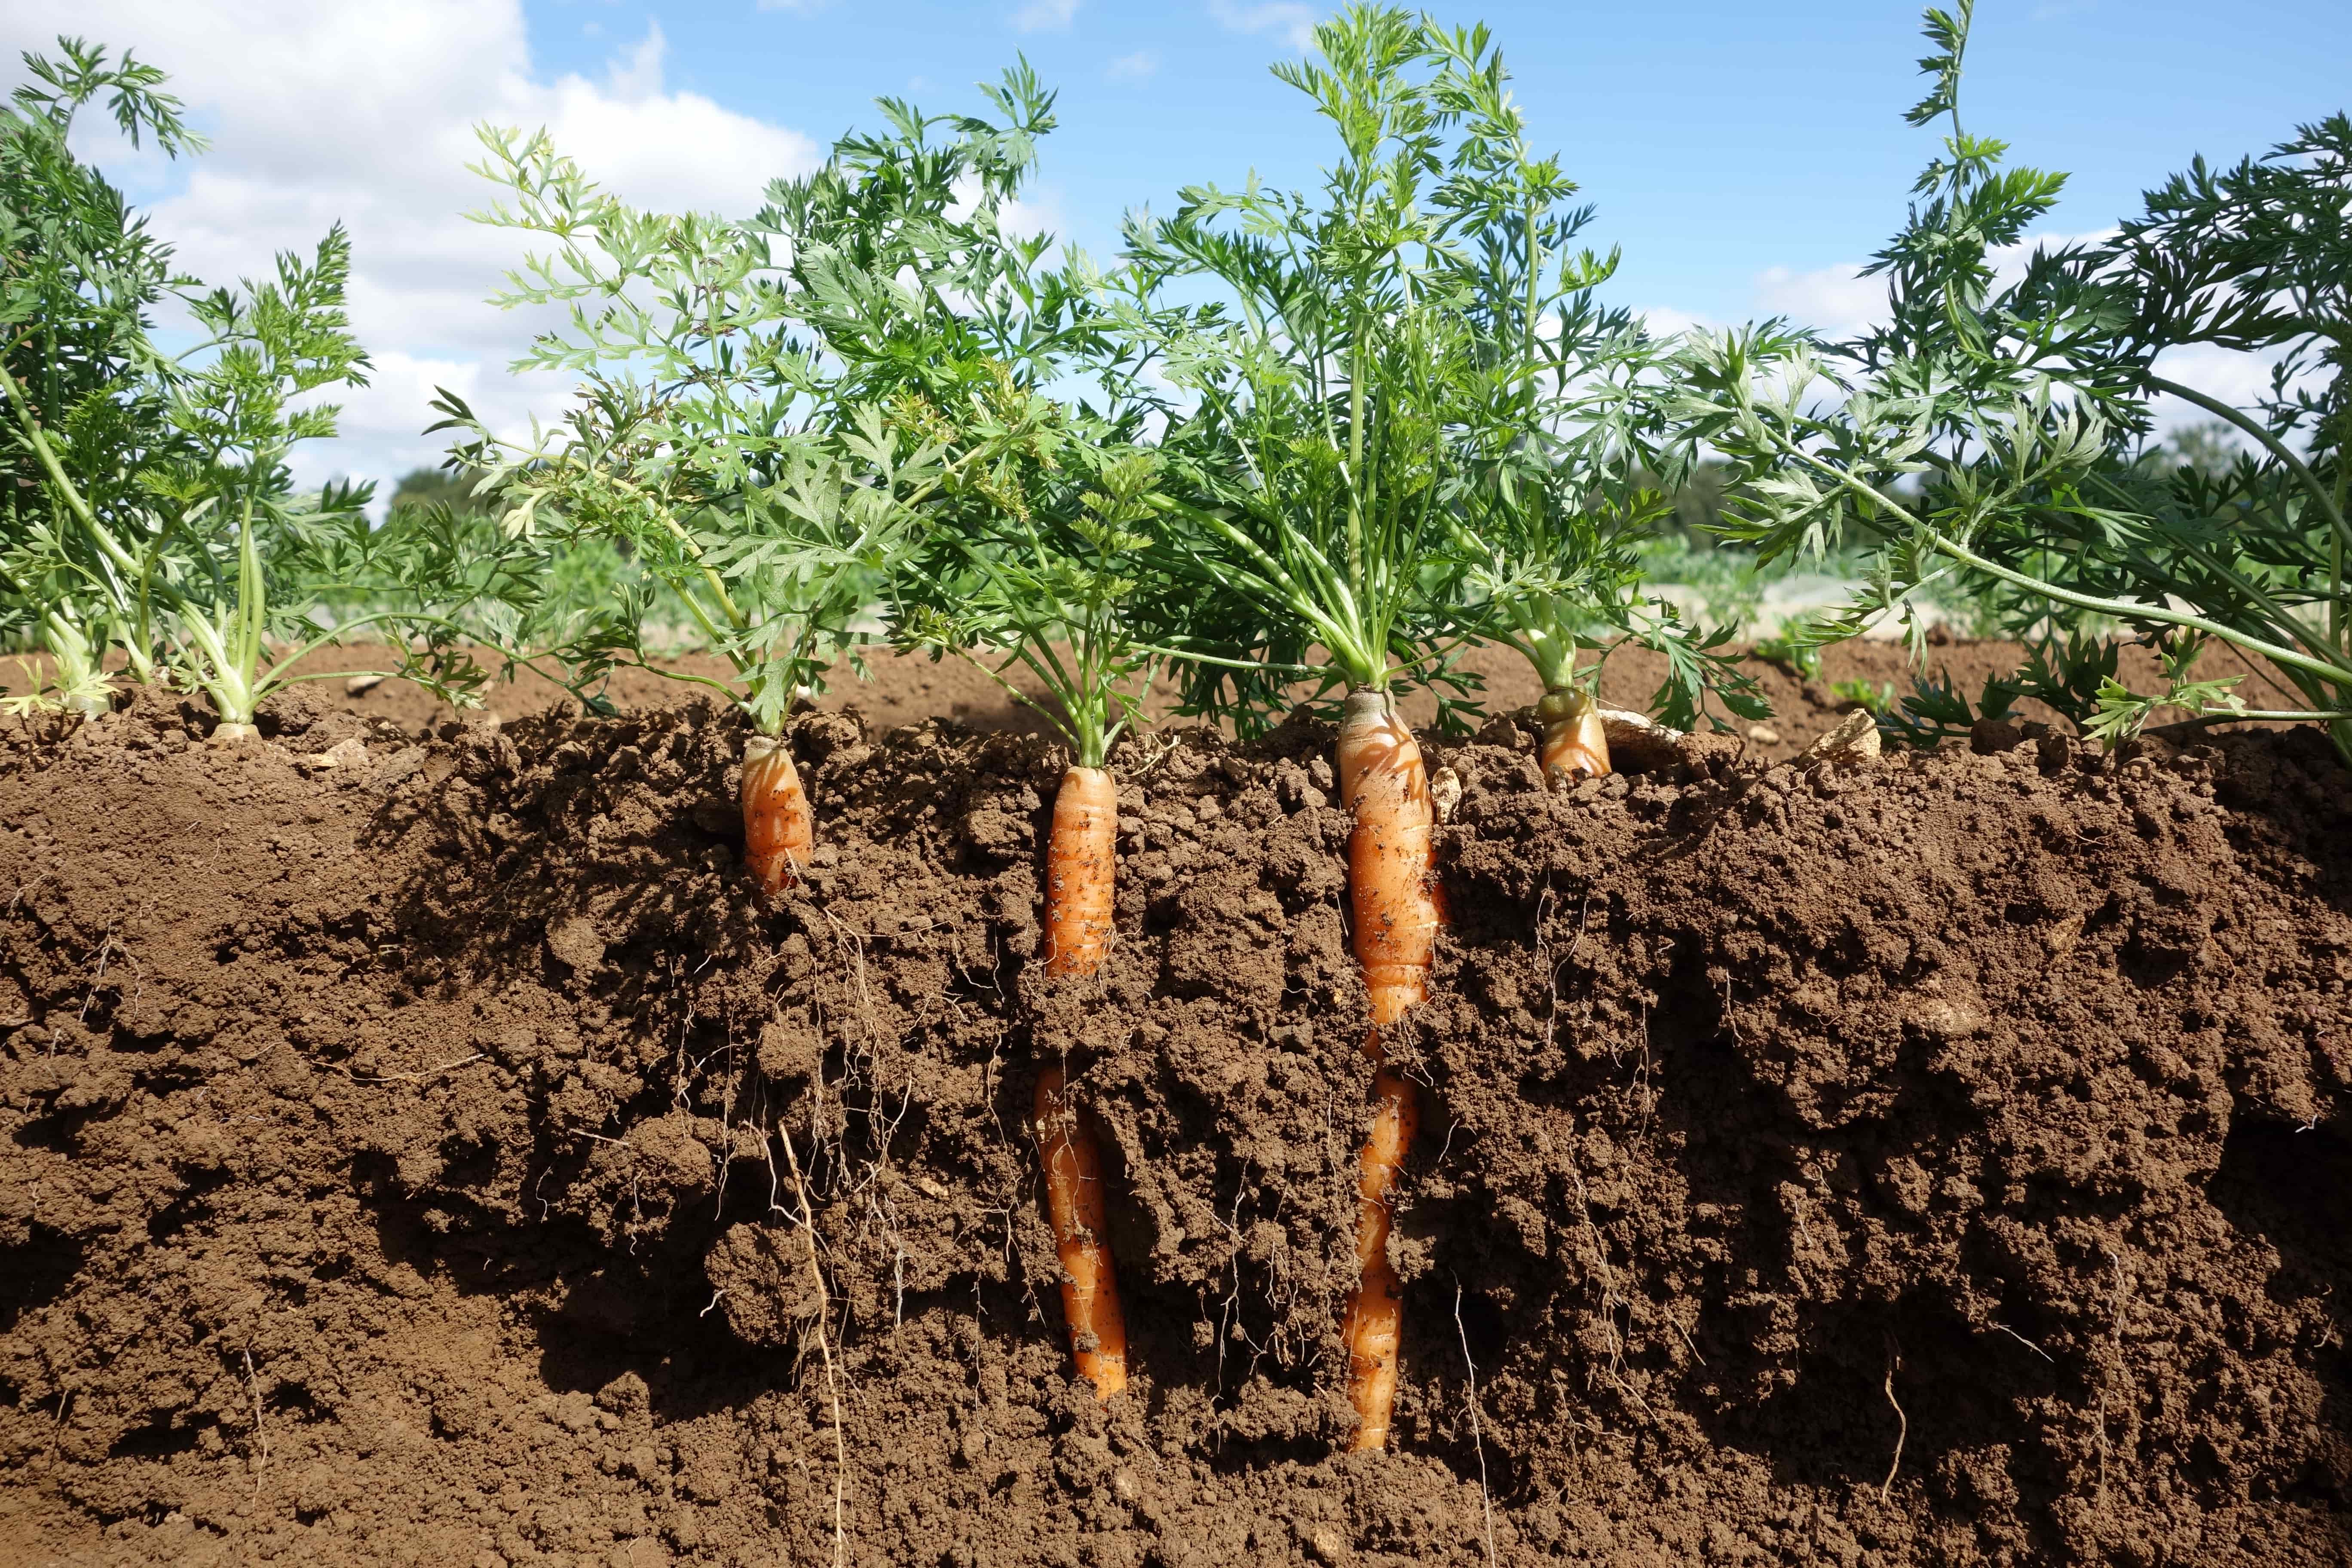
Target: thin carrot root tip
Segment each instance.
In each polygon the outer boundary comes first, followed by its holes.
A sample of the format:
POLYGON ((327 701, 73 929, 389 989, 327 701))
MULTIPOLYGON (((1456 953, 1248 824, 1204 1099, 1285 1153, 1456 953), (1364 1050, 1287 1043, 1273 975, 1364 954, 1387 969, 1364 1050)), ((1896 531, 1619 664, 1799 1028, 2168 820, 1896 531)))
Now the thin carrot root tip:
MULTIPOLYGON (((1339 740, 1341 788, 1354 820, 1349 847, 1356 953, 1367 984, 1372 1025, 1364 1047, 1377 1061, 1385 1058, 1380 1033, 1424 999, 1437 934, 1447 917, 1434 873, 1434 805, 1419 748, 1383 692, 1356 692, 1348 700, 1339 740)), ((1382 1448, 1388 1442, 1397 1379, 1402 1328, 1401 1283, 1387 1257, 1392 1186, 1418 1125, 1418 1103, 1411 1083, 1383 1066, 1376 1077, 1374 1124, 1360 1156, 1360 1207, 1357 1232, 1359 1282, 1349 1297, 1341 1332, 1348 1350, 1349 1396, 1360 1420, 1349 1445, 1355 1449, 1382 1448)))
POLYGON ((1410 1081, 1384 1068, 1376 1077, 1374 1121, 1360 1158, 1357 1255, 1360 1280, 1349 1300, 1342 1335, 1349 1352, 1349 1396, 1360 1420, 1349 1446, 1357 1450, 1384 1447, 1389 1434, 1398 1374, 1402 1326, 1401 1282, 1386 1253, 1391 1226, 1391 1199, 1395 1178, 1418 1128, 1419 1104, 1410 1081))
POLYGON ((746 742, 739 793, 743 814, 746 861, 765 897, 774 898, 795 882, 799 868, 806 863, 814 843, 813 814, 788 747, 779 739, 757 735, 746 742))
POLYGON ((1600 777, 1612 772, 1605 725, 1591 693, 1578 689, 1549 692, 1538 705, 1538 714, 1545 725, 1540 755, 1545 780, 1556 788, 1581 777, 1600 777))
POLYGON ((1098 1399, 1107 1400, 1127 1385, 1126 1332, 1108 1247, 1099 1152, 1094 1137, 1073 1114, 1066 1100, 1066 1074, 1056 1065, 1041 1075, 1035 1095, 1034 1115, 1050 1217, 1064 1277, 1061 1289, 1076 1373, 1094 1383, 1098 1399))

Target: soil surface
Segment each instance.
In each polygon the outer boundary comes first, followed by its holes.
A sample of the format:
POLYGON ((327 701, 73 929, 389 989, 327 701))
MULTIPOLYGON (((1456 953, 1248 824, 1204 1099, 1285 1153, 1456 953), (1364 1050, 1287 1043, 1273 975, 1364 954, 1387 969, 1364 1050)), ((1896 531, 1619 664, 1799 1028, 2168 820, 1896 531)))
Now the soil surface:
MULTIPOLYGON (((2011 674, 2022 661, 2023 648, 2010 642, 1950 638, 1933 632, 1923 668, 1915 667, 1901 644, 1863 638, 1823 648, 1820 674, 1808 679, 1786 665, 1750 655, 1742 665, 1772 710, 1766 721, 1735 721, 1717 705, 1710 719, 1744 742, 1748 757, 1773 762, 1793 756, 1857 706, 1849 695, 1858 684, 1888 702, 1909 693, 1921 674, 1947 681, 1974 700, 1987 676, 2011 674)), ((834 670, 814 707, 830 712, 855 707, 869 725, 884 729, 939 717, 986 732, 1050 735, 1049 722, 969 662, 876 647, 865 650, 863 675, 843 666, 834 670)), ((625 711, 681 706, 707 698, 707 689, 679 676, 726 680, 730 667, 714 656, 688 653, 660 660, 653 669, 616 669, 600 693, 625 711)), ((415 729, 466 718, 408 681, 394 678, 351 695, 341 679, 305 683, 313 699, 415 729)), ((1506 712, 1537 702, 1543 691, 1527 659, 1508 647, 1474 647, 1464 651, 1459 665, 1478 682, 1477 696, 1488 712, 1506 712)), ((1628 645, 1603 660, 1600 697, 1606 705, 1648 713, 1665 673, 1662 658, 1628 645)), ((2251 706, 2303 707, 2304 700, 2224 647, 2198 667, 2200 677, 2238 676, 2251 706)), ((485 710, 503 717, 541 711, 566 697, 562 687, 528 669, 484 692, 485 710)), ((398 661, 378 647, 323 648, 296 665, 308 674, 390 670, 398 661)), ((2120 677, 2136 691, 2162 689, 2158 662, 2145 647, 2126 644, 2120 651, 2120 677)), ((0 692, 29 689, 38 685, 40 659, 0 656, 0 692)), ((1424 691, 1407 698, 1402 710, 1416 727, 1435 721, 1435 700, 1424 691)), ((1146 708, 1156 721, 1171 718, 1177 693, 1164 682, 1153 689, 1146 708)), ((1013 684, 1033 699, 1043 700, 1043 688, 1026 670, 1015 670, 1013 684)), ((2028 702, 2021 713, 2047 722, 2057 716, 2028 702)))
POLYGON ((257 743, 215 747, 197 703, 146 691, 97 721, 5 731, 0 791, 0 1561, 32 1563, 773 1564, 1978 1563, 2352 1563, 2352 779, 2314 733, 2234 737, 2107 758, 2027 725, 1845 769, 1776 761, 1835 711, 1788 705, 1781 741, 1697 740, 1641 773, 1544 792, 1524 717, 1427 749, 1451 811, 1440 847, 1453 918, 1429 1000, 1391 1042, 1425 1097, 1391 1247, 1407 1297, 1393 1451, 1349 1455, 1339 1320, 1370 1080, 1326 729, 1302 720, 1245 747, 1202 730, 1159 733, 1123 751, 1118 948, 1097 981, 1046 983, 1036 956, 1042 838, 1062 757, 1000 706, 958 722, 825 710, 792 729, 821 838, 803 886, 764 909, 738 864, 740 721, 699 704, 457 723, 314 686, 278 700, 257 743), (1100 1135, 1134 1383, 1107 1405, 1073 1379, 1026 1109, 1054 1060, 1100 1135))

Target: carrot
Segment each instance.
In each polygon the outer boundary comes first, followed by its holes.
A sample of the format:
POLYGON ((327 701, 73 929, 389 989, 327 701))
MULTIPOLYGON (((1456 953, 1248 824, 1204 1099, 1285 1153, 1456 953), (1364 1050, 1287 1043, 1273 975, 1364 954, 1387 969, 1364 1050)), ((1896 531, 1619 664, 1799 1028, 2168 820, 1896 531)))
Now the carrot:
POLYGON ((1107 1237, 1100 1162, 1097 1142, 1080 1123, 1066 1100, 1066 1073, 1056 1064, 1042 1073, 1035 1091, 1034 1123, 1059 1259, 1064 1275, 1061 1289, 1077 1374, 1094 1381, 1098 1399, 1107 1400, 1126 1386, 1126 1334, 1107 1237))
POLYGON ((1391 1227, 1388 1191, 1417 1130, 1419 1109, 1411 1083, 1384 1067, 1375 1076, 1375 1120, 1360 1158, 1360 1204, 1356 1247, 1360 1282, 1349 1297, 1342 1334, 1349 1357, 1349 1394, 1360 1419, 1349 1445, 1354 1449, 1378 1449, 1386 1445, 1397 1379, 1402 1324, 1401 1282, 1386 1254, 1391 1227))
MULTIPOLYGON (((1386 1060, 1380 1031, 1423 999, 1437 932, 1446 915, 1433 871, 1434 810, 1420 751, 1385 690, 1358 689, 1347 699, 1338 745, 1342 797, 1354 817, 1349 842, 1349 871, 1356 951, 1370 994, 1371 1026, 1363 1048, 1377 1063, 1386 1060)), ((1376 1077, 1374 1124, 1360 1157, 1357 1288, 1349 1295, 1342 1334, 1349 1353, 1349 1394, 1360 1419, 1350 1447, 1375 1449, 1386 1445, 1397 1377, 1402 1311, 1398 1279, 1387 1258, 1390 1192, 1417 1126, 1418 1111, 1412 1084, 1382 1065, 1376 1077)))
POLYGON ((1549 691, 1538 705, 1538 716, 1545 722, 1540 755, 1544 779, 1555 786, 1574 781, 1579 775, 1599 777, 1612 772, 1606 733, 1597 705, 1589 691, 1576 688, 1549 691))
MULTIPOLYGON (((1064 1273, 1062 1293, 1078 1373, 1094 1381, 1098 1398, 1106 1400, 1126 1385, 1125 1330, 1107 1237, 1099 1152, 1095 1138, 1066 1103, 1066 1071, 1056 1066, 1046 1068, 1036 1088, 1034 1116, 1052 1225, 1064 1273)), ((1108 770, 1075 764, 1066 770, 1057 793, 1047 851, 1045 963, 1050 977, 1086 977, 1100 970, 1111 932, 1116 860, 1117 789, 1108 770)))
POLYGON ((746 742, 739 793, 744 818, 746 858, 764 895, 773 897, 791 886, 814 845, 813 814, 787 745, 780 738, 754 735, 746 742))
POLYGON ((1366 1048, 1378 1056, 1377 1031, 1424 998, 1436 933, 1445 918, 1432 874, 1434 809, 1417 742, 1397 715, 1386 690, 1357 690, 1346 701, 1338 746, 1342 798, 1354 818, 1349 842, 1349 873, 1356 950, 1369 989, 1374 1033, 1366 1048))
POLYGON ((1066 770, 1057 793, 1048 843, 1045 955, 1047 973, 1054 976, 1088 976, 1099 970, 1112 929, 1117 806, 1117 786, 1108 770, 1074 765, 1066 770))

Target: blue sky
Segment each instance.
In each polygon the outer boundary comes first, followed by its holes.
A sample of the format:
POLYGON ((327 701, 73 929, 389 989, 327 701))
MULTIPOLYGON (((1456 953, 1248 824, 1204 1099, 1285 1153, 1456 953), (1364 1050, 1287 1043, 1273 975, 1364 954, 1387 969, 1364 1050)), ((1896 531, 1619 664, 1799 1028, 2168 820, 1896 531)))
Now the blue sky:
MULTIPOLYGON (((1318 9, 1296 0, 1182 0, 1145 7, 1093 0, 1000 0, 974 6, 873 0, 757 0, 691 5, 616 0, 76 0, 70 26, 159 64, 215 144, 201 160, 173 165, 126 155, 95 119, 77 139, 142 203, 190 272, 217 282, 266 270, 275 249, 309 247, 339 220, 355 243, 352 321, 375 360, 373 384, 347 396, 341 440, 308 451, 297 472, 387 479, 443 455, 427 405, 436 387, 455 389, 503 431, 562 415, 568 384, 507 372, 536 324, 483 303, 520 257, 514 237, 465 221, 489 192, 466 171, 477 122, 547 128, 593 175, 640 205, 748 214, 769 177, 807 170, 842 130, 876 124, 872 98, 901 94, 933 110, 980 107, 973 87, 1024 51, 1063 96, 1027 216, 1104 257, 1115 248, 1121 213, 1200 181, 1312 184, 1330 142, 1301 97, 1267 74, 1271 60, 1297 53, 1318 9)), ((1854 268, 1899 225, 1908 184, 1935 144, 1899 119, 1919 94, 1917 9, 1906 0, 1576 0, 1568 4, 1495 4, 1440 13, 1448 23, 1486 18, 1504 48, 1538 146, 1559 148, 1599 213, 1589 239, 1625 252, 1612 297, 1667 329, 1782 312, 1830 331, 1851 331, 1884 298, 1854 268)), ((2137 205, 2139 192, 2198 153, 2234 161, 2348 103, 2352 0, 2246 0, 2226 11, 2172 0, 1980 0, 1963 103, 1971 131, 2008 138, 2018 158, 2074 174, 2051 234, 2095 234, 2137 205)), ((56 0, 0 0, 0 89, 19 48, 46 48, 65 21, 56 0)), ((2252 394, 2261 367, 2218 360, 2188 378, 2226 397, 2252 394)))
MULTIPOLYGON (((1538 145, 1559 147, 1599 212, 1592 237, 1626 248, 1621 298, 1721 320, 1757 309, 1756 278, 1775 267, 1801 273, 1858 260, 1891 232, 1931 141, 1898 118, 1919 93, 1917 7, 1887 0, 1582 4, 1490 4, 1437 10, 1445 22, 1487 21, 1505 50, 1538 145)), ((969 84, 1024 51, 1062 95, 1063 129, 1048 142, 1042 187, 1073 238, 1100 252, 1114 244, 1120 210, 1144 201, 1164 206, 1185 182, 1237 180, 1252 166, 1279 184, 1311 181, 1327 142, 1300 97, 1266 74, 1306 8, 1251 5, 940 5, 835 0, 793 8, 577 3, 530 5, 533 47, 546 68, 593 71, 614 45, 656 22, 668 41, 668 82, 824 141, 849 125, 872 123, 871 98, 893 92, 943 110, 977 104, 969 84)), ((2055 225, 2072 233, 2105 227, 2150 184, 2198 153, 2231 159, 2282 139, 2296 121, 2347 107, 2352 2, 2189 5, 2154 0, 1983 0, 1978 12, 1964 109, 1972 130, 2010 139, 2017 157, 2074 175, 2055 225)))

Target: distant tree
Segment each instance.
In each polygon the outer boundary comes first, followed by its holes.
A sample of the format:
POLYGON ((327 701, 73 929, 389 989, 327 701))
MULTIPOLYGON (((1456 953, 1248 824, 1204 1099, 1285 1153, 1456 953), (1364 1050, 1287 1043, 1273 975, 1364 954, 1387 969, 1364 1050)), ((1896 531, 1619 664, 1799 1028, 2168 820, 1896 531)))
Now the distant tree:
POLYGON ((2184 468, 2210 477, 2225 475, 2236 465, 2242 450, 2229 424, 2214 419, 2178 428, 2143 461, 2162 473, 2184 468))
POLYGON ((444 503, 456 512, 487 515, 496 509, 491 500, 471 494, 478 477, 471 473, 460 473, 438 467, 419 467, 404 475, 394 487, 389 504, 392 509, 423 508, 444 503))

